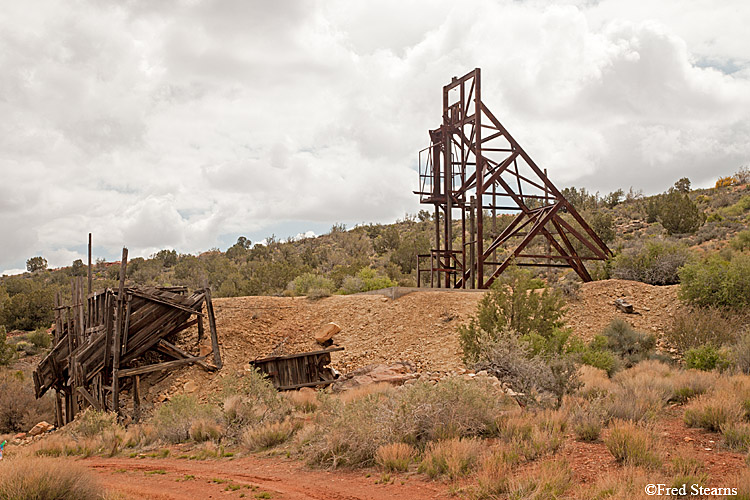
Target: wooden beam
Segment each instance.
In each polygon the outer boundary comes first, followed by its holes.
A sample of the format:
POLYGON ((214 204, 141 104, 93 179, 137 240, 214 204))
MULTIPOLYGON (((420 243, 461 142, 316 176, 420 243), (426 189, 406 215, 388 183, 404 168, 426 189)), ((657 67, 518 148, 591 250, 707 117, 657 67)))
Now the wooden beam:
MULTIPOLYGON (((161 339, 157 345, 157 349, 166 354, 176 359, 193 358, 194 356, 163 339, 161 339)), ((196 361, 196 363, 207 371, 216 371, 217 368, 203 361, 196 361)))
POLYGON ((113 389, 112 393, 113 403, 112 409, 119 416, 119 373, 123 319, 124 285, 126 273, 128 250, 127 248, 123 248, 120 270, 120 277, 117 301, 117 309, 118 313, 116 318, 115 333, 113 348, 113 370, 112 383, 113 389))
POLYGON ((136 423, 140 421, 141 414, 140 399, 140 376, 136 375, 133 380, 133 419, 136 423))
POLYGON ((171 301, 153 295, 148 293, 141 290, 134 289, 129 292, 135 295, 141 297, 147 300, 155 302, 171 307, 178 309, 191 314, 195 314, 199 316, 203 316, 203 313, 199 311, 171 301))
POLYGON ((214 365, 219 369, 221 369, 223 365, 219 348, 215 317, 213 308, 211 291, 208 286, 205 290, 205 295, 208 317, 212 346, 214 361, 214 365))
POLYGON ((84 397, 85 400, 94 407, 97 411, 102 411, 102 408, 99 402, 82 386, 78 386, 76 389, 79 394, 84 397))
POLYGON ((141 375, 147 373, 169 369, 205 360, 206 356, 194 357, 171 361, 139 367, 119 370, 117 375, 121 378, 130 376, 141 375))

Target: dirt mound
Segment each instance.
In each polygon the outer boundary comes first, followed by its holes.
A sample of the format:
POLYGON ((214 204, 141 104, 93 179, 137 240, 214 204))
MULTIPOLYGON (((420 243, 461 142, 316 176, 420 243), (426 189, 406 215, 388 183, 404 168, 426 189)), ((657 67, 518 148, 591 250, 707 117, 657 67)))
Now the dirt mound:
MULTIPOLYGON (((457 326, 466 323, 475 312, 483 293, 426 291, 409 294, 394 300, 378 295, 333 296, 314 301, 303 297, 273 297, 261 296, 214 299, 221 348, 226 367, 218 375, 205 373, 196 368, 185 368, 153 389, 157 392, 180 391, 206 393, 218 388, 221 377, 243 369, 250 360, 267 356, 316 350, 322 348, 314 340, 315 333, 331 321, 343 327, 334 340, 344 351, 332 353, 332 366, 344 374, 374 363, 388 364, 403 360, 413 362, 420 372, 444 373, 458 371, 462 366, 457 326)), ((569 301, 566 321, 576 335, 587 340, 600 333, 613 318, 623 318, 639 330, 661 334, 668 328, 679 305, 676 286, 659 287, 623 280, 607 280, 582 284, 578 298, 569 301), (625 314, 616 310, 613 301, 622 297, 635 306, 635 314, 625 314)))

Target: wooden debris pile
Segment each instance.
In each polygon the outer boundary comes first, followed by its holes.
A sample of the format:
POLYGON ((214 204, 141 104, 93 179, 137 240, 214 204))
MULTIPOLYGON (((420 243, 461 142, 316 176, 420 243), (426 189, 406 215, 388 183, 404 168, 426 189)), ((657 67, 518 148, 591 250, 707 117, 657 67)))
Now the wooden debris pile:
POLYGON ((133 417, 137 420, 140 416, 140 377, 147 374, 193 364, 211 372, 222 367, 210 288, 205 288, 188 295, 186 287, 124 287, 127 253, 124 249, 118 290, 108 289, 84 295, 83 278, 74 278, 72 285, 72 306, 60 306, 60 297, 56 297, 54 344, 52 351, 40 362, 32 375, 37 399, 50 389, 56 390, 56 423, 58 427, 71 422, 78 411, 89 405, 99 410, 111 411, 121 414, 121 395, 128 389, 133 397, 133 417), (207 319, 212 347, 212 364, 207 362, 208 355, 196 356, 181 349, 167 339, 197 324, 199 344, 206 333, 203 319, 207 319))

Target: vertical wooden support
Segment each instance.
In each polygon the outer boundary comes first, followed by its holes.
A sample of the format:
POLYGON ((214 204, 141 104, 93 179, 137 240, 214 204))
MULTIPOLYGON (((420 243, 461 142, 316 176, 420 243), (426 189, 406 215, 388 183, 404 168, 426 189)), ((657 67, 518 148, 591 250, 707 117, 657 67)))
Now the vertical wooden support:
POLYGON ((104 361, 104 369, 105 373, 108 372, 111 366, 112 352, 113 329, 114 315, 114 303, 112 290, 108 289, 106 291, 104 306, 105 308, 105 338, 104 361))
POLYGON ((112 402, 112 409, 119 417, 119 369, 121 348, 122 332, 124 324, 123 316, 124 308, 124 284, 126 272, 128 249, 123 247, 120 271, 120 277, 117 300, 117 311, 113 349, 112 402))
POLYGON ((87 295, 90 295, 92 292, 92 235, 90 232, 88 235, 88 280, 87 295))
POLYGON ((203 319, 202 315, 197 317, 198 325, 198 342, 200 343, 202 340, 205 334, 204 329, 203 319))
POLYGON ((126 301, 126 309, 124 319, 124 323, 122 335, 122 342, 121 353, 125 353, 127 350, 128 335, 130 319, 132 294, 127 294, 126 301))
POLYGON ((62 427, 65 423, 63 419, 62 406, 62 400, 60 392, 57 388, 55 391, 55 403, 56 401, 55 410, 55 426, 58 428, 62 427))
POLYGON ((219 369, 221 369, 223 365, 219 349, 215 318, 210 288, 206 288, 206 302, 209 326, 211 338, 214 361, 214 365, 219 369))
POLYGON ((58 343, 62 336, 63 327, 62 329, 60 304, 61 302, 60 292, 58 291, 55 296, 54 301, 54 318, 55 322, 54 341, 54 346, 58 343))
POLYGON ((140 375, 133 376, 133 385, 132 389, 133 393, 133 416, 134 422, 138 423, 141 417, 140 396, 140 375))

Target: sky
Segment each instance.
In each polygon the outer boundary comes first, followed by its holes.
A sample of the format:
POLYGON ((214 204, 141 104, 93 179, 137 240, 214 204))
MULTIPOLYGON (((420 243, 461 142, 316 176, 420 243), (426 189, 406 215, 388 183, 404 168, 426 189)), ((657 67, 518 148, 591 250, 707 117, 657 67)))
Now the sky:
POLYGON ((597 0, 561 2, 494 0, 466 1, 258 0, 0 1, 0 275, 24 271, 26 259, 40 254, 55 268, 86 256, 87 233, 93 233, 94 257, 117 261, 123 245, 135 256, 148 256, 165 247, 187 254, 231 246, 241 234, 256 243, 273 234, 278 238, 326 233, 334 223, 390 223, 422 208, 412 191, 417 189, 418 151, 429 144, 428 130, 440 124, 442 85, 476 67, 482 68, 482 100, 559 187, 574 185, 603 193, 632 186, 649 194, 664 191, 681 177, 689 177, 695 187, 706 187, 750 162, 750 4, 745 0, 597 0))

